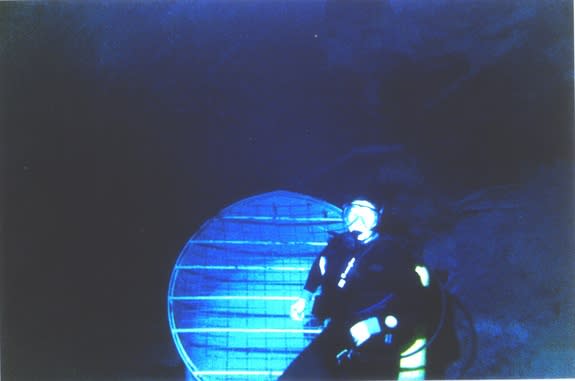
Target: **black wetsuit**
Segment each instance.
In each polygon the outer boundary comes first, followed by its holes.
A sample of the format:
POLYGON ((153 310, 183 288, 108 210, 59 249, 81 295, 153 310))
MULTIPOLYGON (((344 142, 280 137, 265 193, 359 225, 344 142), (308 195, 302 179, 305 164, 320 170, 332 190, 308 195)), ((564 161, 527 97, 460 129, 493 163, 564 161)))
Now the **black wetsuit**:
MULTIPOLYGON (((400 354, 416 335, 423 322, 424 289, 418 276, 414 270, 415 264, 401 242, 388 235, 382 235, 367 245, 361 244, 351 232, 334 236, 326 247, 314 261, 304 288, 313 293, 321 286, 321 295, 314 305, 313 312, 320 320, 330 319, 329 323, 320 335, 293 361, 280 378, 284 380, 298 379, 373 378, 397 378, 400 354), (344 367, 338 365, 337 356, 342 350, 354 348, 354 344, 349 330, 352 325, 372 316, 378 316, 384 332, 369 340, 362 346, 364 354, 370 352, 376 355, 378 361, 368 361, 351 373, 344 371, 344 367), (384 343, 383 336, 385 329, 382 323, 386 315, 392 315, 398 319, 398 325, 390 332, 394 334, 384 343), (354 257, 355 259, 345 278, 345 284, 342 288, 338 286, 345 271, 354 257), (325 257, 325 274, 321 274, 319 263, 321 256, 325 257)), ((370 358, 368 353, 364 358, 370 358)))

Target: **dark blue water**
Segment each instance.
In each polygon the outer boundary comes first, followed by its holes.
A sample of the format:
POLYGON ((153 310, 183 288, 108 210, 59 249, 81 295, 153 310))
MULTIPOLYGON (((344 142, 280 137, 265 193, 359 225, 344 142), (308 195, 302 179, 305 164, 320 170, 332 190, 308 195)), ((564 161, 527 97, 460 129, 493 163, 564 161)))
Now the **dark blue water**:
POLYGON ((203 222, 225 206, 250 195, 282 188, 338 202, 365 189, 393 200, 404 188, 375 181, 379 169, 414 161, 426 187, 458 196, 481 186, 515 183, 542 164, 572 159, 573 97, 573 5, 565 1, 495 1, 423 3, 390 1, 349 2, 330 0, 306 2, 204 1, 136 4, 120 2, 1 4, 4 177, 4 230, 6 303, 3 363, 7 379, 108 379, 115 374, 124 379, 146 375, 162 378, 183 374, 170 341, 164 304, 171 269, 184 242, 203 222), (389 146, 403 147, 399 159, 381 153, 389 146))

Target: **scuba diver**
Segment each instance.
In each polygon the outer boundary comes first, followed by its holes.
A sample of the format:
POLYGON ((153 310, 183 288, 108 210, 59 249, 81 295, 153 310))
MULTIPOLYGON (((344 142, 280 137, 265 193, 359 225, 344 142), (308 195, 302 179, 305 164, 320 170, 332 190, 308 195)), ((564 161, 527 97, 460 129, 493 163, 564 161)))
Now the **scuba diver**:
POLYGON ((314 379, 423 379, 427 377, 442 378, 448 365, 458 357, 457 339, 453 330, 444 329, 452 324, 439 283, 431 281, 427 268, 415 262, 404 237, 391 231, 377 231, 383 210, 376 207, 374 203, 365 199, 356 199, 344 206, 342 216, 348 231, 331 237, 326 247, 313 262, 301 295, 291 306, 290 314, 293 320, 304 320, 306 307, 313 300, 312 315, 323 324, 323 331, 294 359, 281 376, 279 380, 314 379), (439 352, 445 352, 437 356, 432 356, 439 352))

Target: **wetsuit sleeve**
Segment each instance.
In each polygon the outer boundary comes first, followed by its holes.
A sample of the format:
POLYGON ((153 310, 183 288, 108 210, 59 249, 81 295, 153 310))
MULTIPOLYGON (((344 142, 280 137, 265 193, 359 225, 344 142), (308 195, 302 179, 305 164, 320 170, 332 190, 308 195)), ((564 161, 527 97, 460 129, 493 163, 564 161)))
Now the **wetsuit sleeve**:
POLYGON ((304 289, 312 293, 314 293, 317 289, 321 283, 322 276, 320 271, 319 264, 320 257, 324 254, 325 249, 323 252, 318 255, 314 261, 310 270, 305 284, 304 289))
POLYGON ((323 276, 320 269, 319 263, 321 257, 329 258, 330 254, 334 249, 337 240, 337 236, 331 238, 326 246, 315 259, 311 267, 305 284, 304 289, 312 293, 314 293, 320 285, 322 281, 323 276))

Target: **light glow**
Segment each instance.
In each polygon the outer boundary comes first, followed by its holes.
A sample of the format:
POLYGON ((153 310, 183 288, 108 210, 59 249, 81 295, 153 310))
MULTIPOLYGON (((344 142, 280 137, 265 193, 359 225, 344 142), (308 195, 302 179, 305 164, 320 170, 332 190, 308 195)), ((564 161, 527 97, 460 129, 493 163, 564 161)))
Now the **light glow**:
POLYGON ((320 272, 322 276, 325 274, 326 270, 326 258, 323 256, 321 256, 319 260, 319 264, 320 272))
POLYGON ((246 198, 227 207, 205 222, 186 243, 173 269, 168 291, 168 320, 175 345, 192 378, 203 381, 219 380, 276 379, 300 351, 324 328, 320 326, 293 322, 290 318, 290 305, 297 300, 304 282, 303 276, 309 271, 315 257, 327 244, 332 233, 347 231, 341 216, 341 209, 329 203, 313 197, 286 191, 275 191, 246 198))
MULTIPOLYGON (((409 373, 415 370, 422 371, 424 377, 425 373, 424 368, 426 364, 426 347, 425 349, 426 342, 426 338, 418 338, 410 347, 401 354, 403 356, 413 353, 412 355, 405 357, 400 358, 400 376, 404 371, 405 373, 402 377, 411 377, 420 373, 409 373)), ((400 379, 419 379, 417 378, 397 378, 400 379)))
POLYGON ((420 281, 423 287, 428 287, 430 283, 430 277, 429 272, 425 266, 424 266, 419 265, 415 267, 415 272, 419 275, 420 281))
POLYGON ((425 380, 425 370, 423 369, 419 369, 415 370, 410 370, 400 371, 398 376, 398 380, 410 381, 414 381, 425 380))

